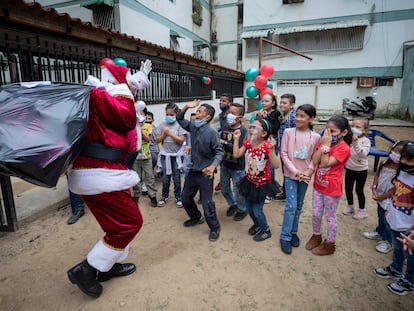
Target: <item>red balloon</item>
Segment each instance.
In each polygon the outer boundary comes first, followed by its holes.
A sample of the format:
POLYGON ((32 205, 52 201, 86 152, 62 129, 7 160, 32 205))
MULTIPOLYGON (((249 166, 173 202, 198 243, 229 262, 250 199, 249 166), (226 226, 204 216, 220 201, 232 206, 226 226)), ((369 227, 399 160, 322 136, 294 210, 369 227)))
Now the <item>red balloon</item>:
POLYGON ((261 89, 265 88, 267 85, 268 81, 266 77, 262 75, 258 75, 254 80, 254 86, 255 84, 256 88, 261 89))
POLYGON ((267 78, 272 76, 274 72, 274 70, 273 66, 272 66, 268 64, 265 64, 261 66, 260 70, 260 74, 266 77, 267 78))
POLYGON ((269 94, 273 94, 273 90, 270 88, 266 87, 266 88, 260 90, 260 97, 261 99, 264 95, 269 94))
POLYGON ((211 82, 211 78, 210 77, 206 77, 206 79, 204 83, 204 84, 209 85, 211 82))
POLYGON ((106 66, 108 64, 115 65, 114 61, 110 58, 105 58, 101 59, 99 64, 100 68, 102 68, 106 66))

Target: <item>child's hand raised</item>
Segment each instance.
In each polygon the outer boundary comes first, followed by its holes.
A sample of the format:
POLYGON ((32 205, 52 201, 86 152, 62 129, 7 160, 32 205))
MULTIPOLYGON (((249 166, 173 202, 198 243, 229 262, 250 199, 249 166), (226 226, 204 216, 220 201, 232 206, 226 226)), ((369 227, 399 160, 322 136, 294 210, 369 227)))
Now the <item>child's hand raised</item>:
POLYGON ((330 130, 331 129, 325 128, 322 138, 322 142, 324 146, 325 145, 330 147, 332 143, 332 136, 330 130))
POLYGON ((233 134, 233 138, 235 139, 239 139, 241 135, 241 131, 238 129, 234 131, 233 134))
POLYGON ((190 108, 194 108, 198 106, 200 104, 201 100, 199 99, 194 99, 193 101, 186 104, 187 107, 190 108))
POLYGON ((268 139, 270 149, 275 149, 277 144, 275 139, 274 138, 270 136, 268 139))

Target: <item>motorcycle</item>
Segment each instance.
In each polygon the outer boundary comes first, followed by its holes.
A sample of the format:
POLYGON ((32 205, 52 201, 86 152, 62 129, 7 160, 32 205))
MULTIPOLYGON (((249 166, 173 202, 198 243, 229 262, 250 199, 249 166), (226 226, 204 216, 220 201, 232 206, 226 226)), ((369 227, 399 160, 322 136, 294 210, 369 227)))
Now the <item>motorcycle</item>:
MULTIPOLYGON (((373 96, 366 96, 365 98, 361 98, 357 97, 357 101, 352 101, 345 97, 342 102, 342 113, 344 114, 346 113, 355 117, 366 117, 370 120, 373 120, 375 115, 375 111, 377 107, 377 104, 373 96)), ((375 96, 375 92, 373 95, 375 96)))

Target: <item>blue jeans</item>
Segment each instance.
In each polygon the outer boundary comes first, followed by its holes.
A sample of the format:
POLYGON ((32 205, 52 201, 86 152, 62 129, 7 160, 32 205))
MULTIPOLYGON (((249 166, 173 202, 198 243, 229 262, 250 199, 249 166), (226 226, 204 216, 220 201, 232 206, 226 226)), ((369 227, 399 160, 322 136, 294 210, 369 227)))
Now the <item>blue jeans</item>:
POLYGON ((238 212, 246 212, 246 208, 244 202, 244 198, 239 192, 239 184, 243 179, 245 175, 245 170, 237 170, 231 169, 221 164, 220 178, 220 182, 221 192, 223 195, 229 206, 237 206, 238 212), (231 183, 231 179, 233 183, 233 190, 231 187, 231 183))
POLYGON ((262 202, 255 202, 249 201, 246 197, 245 201, 245 205, 248 213, 253 221, 254 225, 259 226, 262 231, 268 231, 269 227, 267 222, 266 217, 263 211, 264 201, 262 202))
POLYGON ((385 215, 386 211, 378 204, 377 205, 378 225, 376 228, 376 232, 380 235, 382 240, 385 240, 391 243, 392 243, 392 241, 390 227, 386 219, 385 215))
POLYGON ((174 195, 176 199, 181 199, 181 183, 180 172, 177 165, 176 158, 174 157, 170 157, 171 159, 171 167, 172 175, 167 175, 166 172, 166 158, 165 156, 161 156, 162 170, 162 198, 168 198, 169 196, 169 192, 171 177, 172 177, 174 185, 174 195))
POLYGON ((84 211, 85 204, 80 196, 80 195, 74 193, 69 190, 69 195, 70 203, 72 211, 72 214, 75 214, 80 211, 84 211))
POLYGON ((401 273, 403 273, 403 264, 406 257, 407 261, 407 269, 405 275, 405 279, 408 280, 414 287, 414 254, 412 255, 409 254, 408 251, 404 251, 403 245, 400 241, 395 238, 397 237, 401 237, 399 232, 391 229, 392 242, 393 248, 393 260, 391 264, 390 263, 390 268, 394 271, 401 273))
POLYGON ((194 200, 195 195, 199 190, 205 219, 208 225, 211 230, 216 230, 220 228, 220 224, 217 218, 215 202, 213 200, 213 183, 214 179, 204 176, 202 172, 196 172, 190 171, 185 181, 182 196, 182 200, 183 206, 187 213, 190 219, 198 219, 202 216, 200 211, 198 210, 197 205, 194 200))
POLYGON ((296 234, 298 231, 298 227, 300 215, 302 211, 305 196, 308 185, 306 182, 300 182, 285 176, 284 179, 284 183, 286 190, 286 203, 284 211, 284 215, 281 233, 280 239, 287 241, 291 241, 292 237, 292 234, 296 234))

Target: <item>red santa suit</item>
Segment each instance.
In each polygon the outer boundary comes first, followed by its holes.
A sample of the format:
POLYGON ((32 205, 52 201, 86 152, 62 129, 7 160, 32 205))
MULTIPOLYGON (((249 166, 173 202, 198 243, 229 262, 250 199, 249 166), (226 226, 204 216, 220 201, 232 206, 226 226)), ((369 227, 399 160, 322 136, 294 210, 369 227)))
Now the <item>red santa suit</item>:
POLYGON ((129 189, 139 182, 139 178, 135 171, 131 170, 125 162, 129 153, 137 151, 137 135, 136 128, 137 120, 134 99, 136 93, 149 85, 148 77, 140 71, 133 75, 129 74, 129 68, 108 64, 102 71, 102 82, 90 76, 96 88, 91 91, 87 139, 86 148, 75 161, 69 176, 69 187, 71 191, 80 195, 98 222, 105 233, 103 239, 99 240, 87 255, 87 260, 90 265, 101 272, 108 272, 114 264, 122 262, 128 255, 129 244, 142 227, 143 219, 139 208, 129 189))

